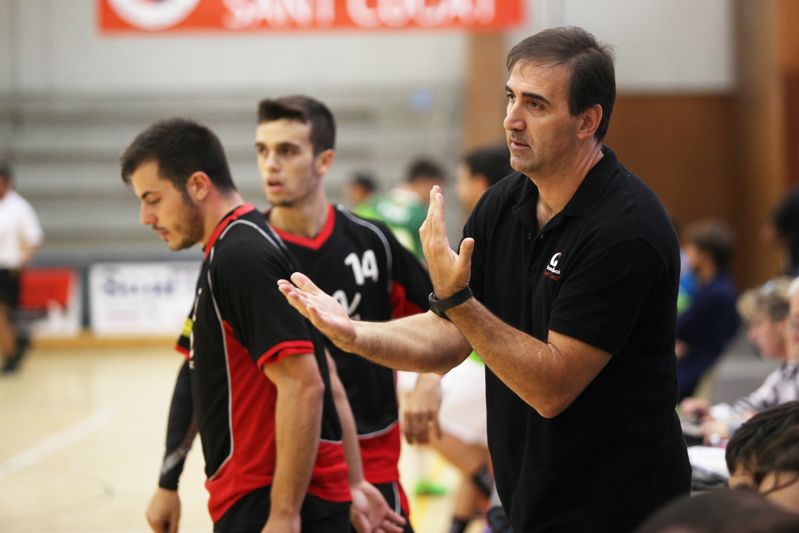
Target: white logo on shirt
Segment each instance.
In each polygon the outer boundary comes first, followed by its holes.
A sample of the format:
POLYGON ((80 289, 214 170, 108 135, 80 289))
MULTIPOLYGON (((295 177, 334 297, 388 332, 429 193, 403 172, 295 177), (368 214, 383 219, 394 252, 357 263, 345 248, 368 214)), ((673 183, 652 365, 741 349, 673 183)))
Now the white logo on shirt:
POLYGON ((554 254, 550 260, 549 264, 546 268, 546 270, 556 275, 560 275, 560 270, 556 268, 559 262, 560 256, 563 254, 560 252, 554 254))

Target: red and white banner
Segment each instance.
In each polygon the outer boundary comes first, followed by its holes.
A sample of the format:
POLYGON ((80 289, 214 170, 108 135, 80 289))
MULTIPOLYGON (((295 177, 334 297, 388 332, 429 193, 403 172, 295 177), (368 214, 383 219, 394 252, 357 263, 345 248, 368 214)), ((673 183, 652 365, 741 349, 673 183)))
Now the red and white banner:
POLYGON ((495 30, 507 28, 523 22, 523 0, 97 0, 99 29, 106 33, 210 31, 279 31, 353 29, 378 30, 463 28, 473 30, 495 30))

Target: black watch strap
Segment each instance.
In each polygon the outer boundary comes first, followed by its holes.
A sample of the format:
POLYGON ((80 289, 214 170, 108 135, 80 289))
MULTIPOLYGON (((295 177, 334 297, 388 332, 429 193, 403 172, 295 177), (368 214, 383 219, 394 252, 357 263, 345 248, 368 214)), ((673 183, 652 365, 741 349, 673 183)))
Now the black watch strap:
POLYGON ((430 293, 428 298, 430 307, 430 310, 440 317, 449 320, 445 313, 450 308, 461 304, 465 302, 473 296, 473 294, 468 286, 447 298, 440 300, 436 297, 434 292, 430 293))

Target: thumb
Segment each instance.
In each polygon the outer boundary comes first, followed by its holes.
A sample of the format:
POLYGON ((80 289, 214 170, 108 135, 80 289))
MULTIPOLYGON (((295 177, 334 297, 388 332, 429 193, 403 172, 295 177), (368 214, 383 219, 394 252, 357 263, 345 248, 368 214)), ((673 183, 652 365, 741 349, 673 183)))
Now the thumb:
POLYGON ((473 238, 469 237, 462 240, 460 244, 458 256, 456 260, 457 264, 459 270, 464 270, 467 272, 471 272, 471 261, 475 243, 473 238))

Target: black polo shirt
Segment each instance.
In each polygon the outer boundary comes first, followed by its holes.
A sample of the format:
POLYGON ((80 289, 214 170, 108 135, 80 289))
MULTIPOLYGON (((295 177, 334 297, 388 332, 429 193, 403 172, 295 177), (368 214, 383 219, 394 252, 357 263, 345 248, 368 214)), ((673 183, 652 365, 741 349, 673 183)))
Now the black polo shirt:
POLYGON ((464 235, 475 239, 471 284, 475 296, 493 313, 512 326, 545 342, 551 329, 611 353, 611 360, 573 403, 559 416, 545 420, 486 368, 486 386, 489 442, 499 494, 516 531, 629 531, 660 505, 689 490, 690 470, 685 446, 674 409, 677 396, 674 348, 679 255, 677 239, 665 212, 654 193, 619 163, 611 149, 603 148, 604 157, 594 166, 563 211, 539 229, 536 217, 538 190, 528 177, 517 173, 507 177, 483 196, 464 228, 464 235))

